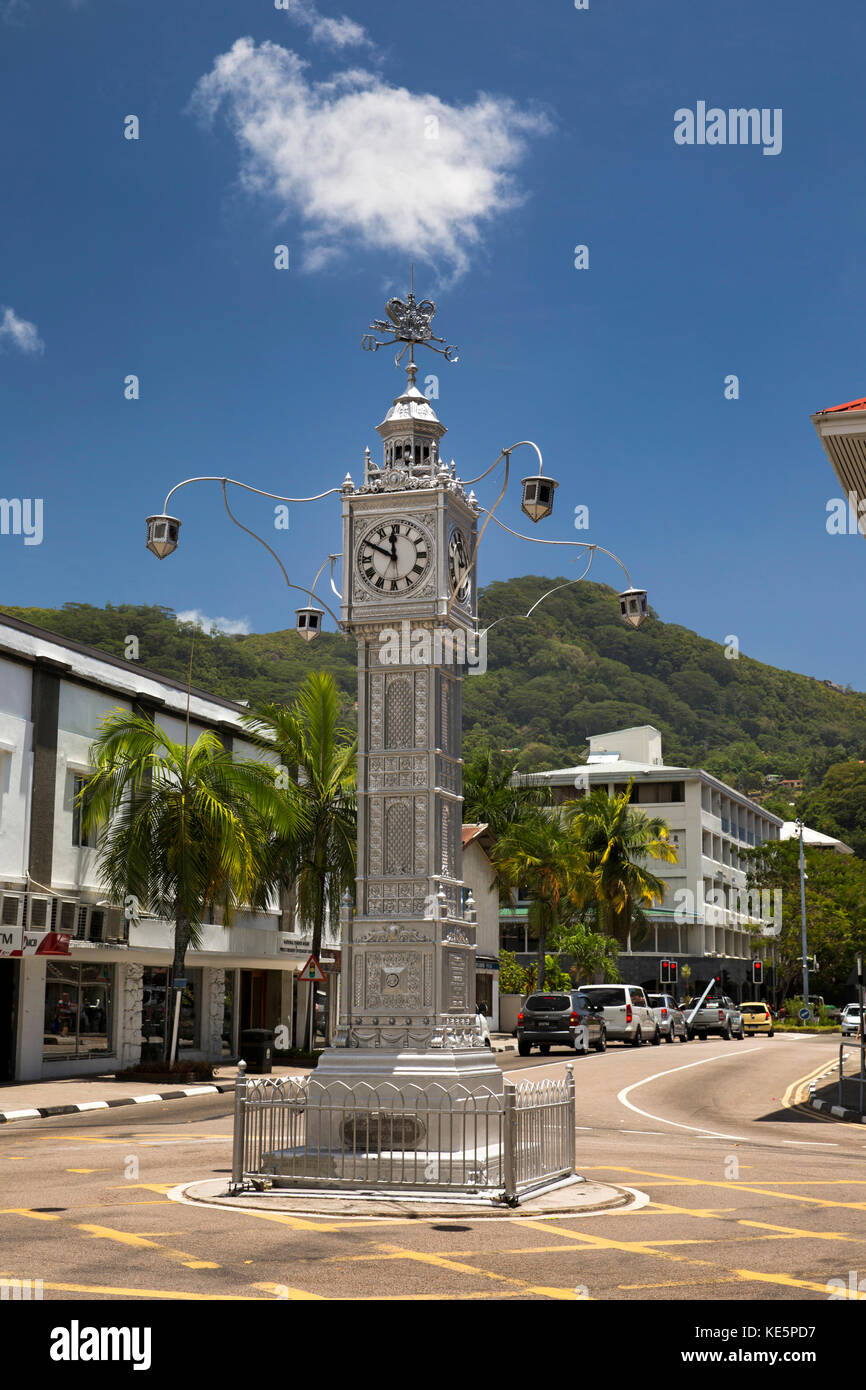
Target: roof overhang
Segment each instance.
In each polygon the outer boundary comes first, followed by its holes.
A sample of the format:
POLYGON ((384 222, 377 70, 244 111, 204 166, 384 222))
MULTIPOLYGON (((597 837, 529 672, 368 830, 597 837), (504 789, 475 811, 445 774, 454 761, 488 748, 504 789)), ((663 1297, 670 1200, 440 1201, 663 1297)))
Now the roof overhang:
POLYGON ((866 498, 866 398, 821 411, 810 418, 847 499, 855 495, 854 511, 861 532, 866 538, 866 510, 862 516, 858 514, 858 501, 866 498))

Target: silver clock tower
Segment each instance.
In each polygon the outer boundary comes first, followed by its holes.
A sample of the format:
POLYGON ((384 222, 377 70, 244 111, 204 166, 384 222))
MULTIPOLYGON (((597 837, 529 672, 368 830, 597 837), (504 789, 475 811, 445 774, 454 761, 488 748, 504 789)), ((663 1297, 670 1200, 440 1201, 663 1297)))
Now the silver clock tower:
POLYGON ((322 1055, 310 1082, 453 1084, 502 1092, 502 1075, 475 1028, 475 913, 462 881, 462 680, 477 632, 476 550, 478 506, 439 454, 445 428, 416 384, 415 344, 423 344, 454 361, 454 349, 432 334, 433 303, 391 299, 386 308, 390 322, 375 321, 363 343, 369 350, 386 345, 373 335, 392 334, 386 342, 404 344, 397 363, 408 353, 407 384, 377 428, 383 442, 380 462, 366 452, 363 481, 357 486, 348 478, 343 488, 343 622, 358 644, 358 819, 356 908, 345 912, 342 927, 341 1006, 336 1045, 322 1055))

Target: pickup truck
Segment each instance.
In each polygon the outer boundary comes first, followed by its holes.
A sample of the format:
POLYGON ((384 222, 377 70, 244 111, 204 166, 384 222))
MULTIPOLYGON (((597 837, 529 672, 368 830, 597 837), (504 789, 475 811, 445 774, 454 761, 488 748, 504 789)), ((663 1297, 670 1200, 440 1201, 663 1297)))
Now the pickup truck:
POLYGON ((743 1015, 729 997, 725 996, 708 997, 700 1009, 692 1016, 692 1012, 700 1001, 697 996, 682 1006, 682 1011, 685 1016, 689 1039, 696 1037, 704 1040, 711 1034, 728 1039, 735 1038, 741 1041, 745 1035, 743 1015))

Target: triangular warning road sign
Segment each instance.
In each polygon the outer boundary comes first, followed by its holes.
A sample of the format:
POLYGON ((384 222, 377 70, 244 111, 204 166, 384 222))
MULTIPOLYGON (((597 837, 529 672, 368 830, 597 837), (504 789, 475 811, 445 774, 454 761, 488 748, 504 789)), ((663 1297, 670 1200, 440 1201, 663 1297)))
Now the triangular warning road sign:
POLYGON ((316 958, 311 954, 300 971, 300 977, 308 981, 319 983, 325 983, 325 976, 316 958))

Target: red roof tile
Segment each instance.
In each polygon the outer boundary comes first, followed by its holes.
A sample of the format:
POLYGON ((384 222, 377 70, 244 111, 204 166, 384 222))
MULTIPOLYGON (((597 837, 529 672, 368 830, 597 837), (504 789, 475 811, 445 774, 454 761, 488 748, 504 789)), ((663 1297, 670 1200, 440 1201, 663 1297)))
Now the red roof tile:
POLYGON ((862 410, 866 409, 866 397, 858 400, 853 401, 833 407, 830 407, 817 413, 822 413, 820 414, 851 410, 862 410))

